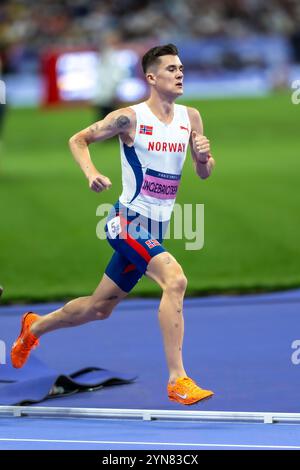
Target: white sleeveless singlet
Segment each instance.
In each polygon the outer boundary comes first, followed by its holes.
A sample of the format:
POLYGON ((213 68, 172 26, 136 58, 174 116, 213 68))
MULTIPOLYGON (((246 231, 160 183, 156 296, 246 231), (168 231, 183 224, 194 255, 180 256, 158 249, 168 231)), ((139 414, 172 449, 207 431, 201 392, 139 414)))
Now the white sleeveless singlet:
POLYGON ((128 146, 120 140, 123 191, 119 199, 122 204, 133 211, 154 220, 166 221, 170 219, 177 193, 188 146, 191 128, 188 113, 186 107, 181 105, 174 105, 174 116, 171 124, 165 124, 156 117, 145 102, 132 106, 136 114, 136 132, 133 146, 128 146))

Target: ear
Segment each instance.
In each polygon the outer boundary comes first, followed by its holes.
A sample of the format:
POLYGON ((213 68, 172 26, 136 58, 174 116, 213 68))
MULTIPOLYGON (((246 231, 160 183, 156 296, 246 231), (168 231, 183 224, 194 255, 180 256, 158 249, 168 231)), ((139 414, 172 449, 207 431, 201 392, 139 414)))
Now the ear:
POLYGON ((154 85, 156 82, 155 75, 153 73, 149 72, 146 74, 146 78, 149 84, 154 85))

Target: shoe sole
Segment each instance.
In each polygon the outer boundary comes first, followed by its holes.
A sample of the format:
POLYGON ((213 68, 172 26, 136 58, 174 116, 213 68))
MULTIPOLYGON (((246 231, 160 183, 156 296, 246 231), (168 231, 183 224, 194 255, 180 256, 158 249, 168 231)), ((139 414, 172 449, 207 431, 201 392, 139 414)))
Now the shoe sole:
POLYGON ((189 406, 197 404, 197 403, 206 401, 210 399, 214 396, 214 393, 211 394, 200 399, 191 403, 188 403, 183 401, 179 401, 178 399, 170 397, 170 396, 168 397, 170 401, 172 401, 181 404, 189 406))

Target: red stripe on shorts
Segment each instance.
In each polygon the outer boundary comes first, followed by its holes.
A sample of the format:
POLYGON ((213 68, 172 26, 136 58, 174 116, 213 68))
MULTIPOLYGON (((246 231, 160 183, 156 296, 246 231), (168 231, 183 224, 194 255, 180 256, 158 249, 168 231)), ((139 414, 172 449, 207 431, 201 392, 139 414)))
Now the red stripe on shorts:
MULTIPOLYGON (((131 246, 148 264, 151 259, 151 257, 146 249, 132 237, 129 235, 128 230, 123 238, 127 244, 131 246)), ((131 224, 124 218, 119 214, 121 222, 123 222, 123 224, 121 223, 122 230, 121 234, 125 229, 124 225, 127 224, 131 224)))

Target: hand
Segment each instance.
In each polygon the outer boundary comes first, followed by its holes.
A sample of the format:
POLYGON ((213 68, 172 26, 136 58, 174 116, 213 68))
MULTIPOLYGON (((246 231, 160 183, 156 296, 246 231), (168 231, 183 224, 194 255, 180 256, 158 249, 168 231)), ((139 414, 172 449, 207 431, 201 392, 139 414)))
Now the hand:
POLYGON ((197 155, 199 161, 205 164, 208 160, 210 151, 210 145, 209 140, 205 136, 200 134, 195 131, 192 132, 193 149, 194 151, 197 155))
POLYGON ((112 184, 109 178, 103 175, 96 171, 96 172, 91 173, 88 177, 89 185, 90 189, 96 192, 101 192, 110 188, 112 184))

